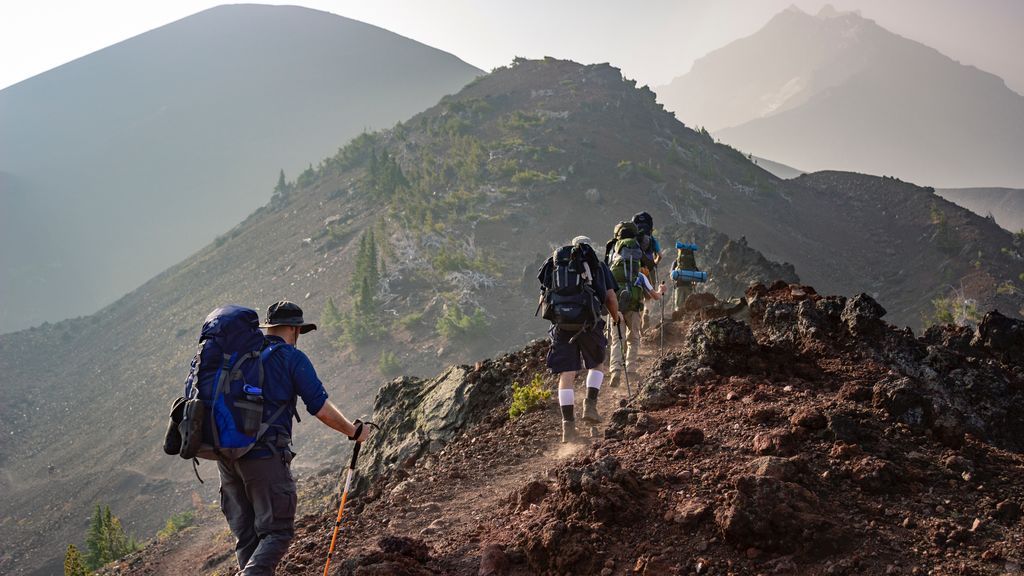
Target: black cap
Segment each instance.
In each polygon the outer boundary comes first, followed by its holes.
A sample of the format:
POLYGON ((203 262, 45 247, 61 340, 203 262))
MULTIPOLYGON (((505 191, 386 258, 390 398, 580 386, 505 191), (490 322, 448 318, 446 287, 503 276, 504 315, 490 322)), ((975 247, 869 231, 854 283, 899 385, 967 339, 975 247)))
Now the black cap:
POLYGON ((259 326, 261 328, 267 328, 277 326, 301 326, 300 333, 304 334, 316 329, 316 325, 312 323, 308 323, 304 322, 302 309, 295 303, 288 301, 279 301, 269 306, 267 313, 267 319, 266 323, 259 326))

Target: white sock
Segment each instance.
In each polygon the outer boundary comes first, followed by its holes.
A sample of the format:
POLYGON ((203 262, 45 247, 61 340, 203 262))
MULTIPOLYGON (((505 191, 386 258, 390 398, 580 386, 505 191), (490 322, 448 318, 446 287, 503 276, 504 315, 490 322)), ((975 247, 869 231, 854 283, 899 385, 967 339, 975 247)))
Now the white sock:
POLYGON ((592 370, 589 370, 586 379, 586 386, 589 388, 594 388, 600 390, 604 377, 604 373, 598 370, 592 370))
POLYGON ((574 389, 570 388, 566 389, 558 389, 559 403, 560 406, 570 406, 574 405, 575 397, 574 393, 574 389))

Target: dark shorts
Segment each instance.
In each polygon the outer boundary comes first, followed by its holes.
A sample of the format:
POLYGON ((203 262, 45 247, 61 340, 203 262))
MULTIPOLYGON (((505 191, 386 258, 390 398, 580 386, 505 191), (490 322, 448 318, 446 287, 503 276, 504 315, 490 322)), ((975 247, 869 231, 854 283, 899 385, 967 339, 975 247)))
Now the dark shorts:
POLYGON ((588 369, 596 368, 605 361, 607 345, 607 339, 604 334, 604 322, 600 321, 597 326, 581 333, 576 338, 574 342, 570 342, 577 332, 557 330, 553 325, 549 331, 551 342, 547 356, 547 366, 555 373, 578 371, 584 366, 588 369))

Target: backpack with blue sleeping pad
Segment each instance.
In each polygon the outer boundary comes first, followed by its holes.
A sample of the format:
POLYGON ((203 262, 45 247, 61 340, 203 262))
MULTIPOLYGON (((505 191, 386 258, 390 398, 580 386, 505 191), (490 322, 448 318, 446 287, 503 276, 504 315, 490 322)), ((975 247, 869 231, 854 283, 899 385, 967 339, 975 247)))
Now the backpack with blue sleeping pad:
POLYGON ((258 315, 254 310, 236 305, 228 305, 216 309, 206 317, 200 336, 198 348, 185 381, 184 394, 172 404, 171 419, 164 449, 169 454, 177 454, 186 459, 196 458, 234 460, 242 457, 258 444, 268 429, 285 411, 295 407, 284 402, 269 419, 264 417, 264 362, 278 349, 279 344, 269 344, 259 327, 258 315), (174 428, 180 437, 175 439, 174 428))

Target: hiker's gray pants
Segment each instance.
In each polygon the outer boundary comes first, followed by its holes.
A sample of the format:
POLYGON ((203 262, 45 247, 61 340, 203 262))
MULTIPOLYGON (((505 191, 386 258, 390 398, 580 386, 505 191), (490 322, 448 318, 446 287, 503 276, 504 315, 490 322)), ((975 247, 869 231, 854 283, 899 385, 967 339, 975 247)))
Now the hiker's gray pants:
POLYGON ((279 455, 264 459, 244 459, 233 462, 219 462, 221 502, 221 507, 230 528, 236 539, 236 555, 242 576, 273 576, 276 567, 287 551, 294 536, 294 521, 296 506, 296 485, 288 464, 279 455))

